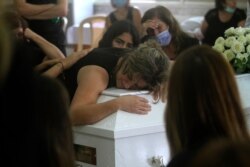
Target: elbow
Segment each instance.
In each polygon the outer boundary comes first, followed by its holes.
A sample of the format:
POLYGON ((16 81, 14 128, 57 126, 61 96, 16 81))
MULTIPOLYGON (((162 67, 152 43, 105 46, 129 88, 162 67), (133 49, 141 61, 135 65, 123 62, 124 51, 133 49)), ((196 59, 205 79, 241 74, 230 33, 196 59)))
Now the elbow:
POLYGON ((88 125, 92 125, 96 123, 97 122, 99 121, 93 117, 85 115, 79 114, 79 115, 75 112, 71 112, 70 116, 71 122, 72 125, 74 126, 78 126, 83 125, 81 126, 88 125))
POLYGON ((82 118, 84 119, 74 118, 76 119, 72 118, 71 119, 71 123, 73 126, 77 126, 92 125, 94 124, 98 121, 89 119, 82 118))
POLYGON ((62 60, 66 58, 66 54, 65 56, 58 48, 56 55, 55 53, 55 57, 53 58, 58 59, 62 61, 64 61, 62 60))
POLYGON ((71 119, 71 123, 73 126, 77 126, 92 125, 94 124, 99 121, 87 119, 71 119))

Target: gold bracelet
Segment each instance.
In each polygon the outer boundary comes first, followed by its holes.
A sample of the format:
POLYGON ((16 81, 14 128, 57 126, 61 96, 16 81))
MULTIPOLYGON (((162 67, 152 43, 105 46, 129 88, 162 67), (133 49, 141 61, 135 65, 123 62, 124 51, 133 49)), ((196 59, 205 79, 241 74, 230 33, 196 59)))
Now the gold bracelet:
POLYGON ((60 62, 57 63, 60 63, 62 66, 62 73, 61 71, 62 75, 62 77, 65 81, 65 76, 64 71, 65 69, 63 64, 60 60, 60 62))

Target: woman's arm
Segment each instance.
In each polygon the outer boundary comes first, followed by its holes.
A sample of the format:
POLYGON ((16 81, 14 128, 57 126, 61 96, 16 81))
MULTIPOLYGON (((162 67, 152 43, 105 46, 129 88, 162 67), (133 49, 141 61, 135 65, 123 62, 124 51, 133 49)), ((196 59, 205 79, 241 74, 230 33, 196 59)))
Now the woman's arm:
POLYGON ((109 77, 107 72, 102 68, 97 66, 88 66, 84 67, 79 71, 78 76, 78 86, 70 106, 71 119, 73 124, 78 125, 82 124, 83 125, 96 123, 106 117, 120 109, 129 112, 140 114, 147 114, 151 109, 151 108, 146 99, 141 97, 135 96, 124 96, 120 97, 101 103, 97 103, 97 99, 98 99, 102 91, 106 89, 108 84, 109 77))
POLYGON ((29 39, 35 42, 42 50, 46 55, 47 59, 64 58, 65 58, 65 55, 54 45, 45 39, 41 36, 31 30, 32 29, 26 28, 24 31, 24 36, 29 39))
POLYGON ((244 27, 246 22, 246 20, 243 20, 238 23, 238 27, 244 27))
POLYGON ((140 35, 141 38, 143 34, 142 33, 141 17, 141 14, 139 10, 140 9, 134 8, 133 9, 133 21, 135 26, 137 30, 139 35, 140 35))
POLYGON ((36 69, 41 71, 41 68, 46 69, 50 64, 50 68, 41 75, 43 75, 54 78, 58 77, 64 70, 68 69, 72 66, 80 59, 86 55, 91 49, 86 49, 78 52, 74 52, 70 55, 68 56, 64 59, 57 59, 53 61, 45 61, 39 65, 34 69, 36 69))
POLYGON ((58 58, 58 59, 45 60, 41 63, 35 66, 34 70, 37 72, 41 73, 43 71, 51 67, 60 62, 61 62, 61 59, 58 58))
POLYGON ((70 109, 71 115, 71 117, 73 124, 92 124, 117 111, 118 110, 118 106, 115 101, 111 101, 108 103, 97 104, 97 100, 102 91, 107 88, 109 77, 107 72, 103 68, 96 66, 86 66, 81 69, 78 74, 77 78, 78 86, 71 103, 70 109))
POLYGON ((200 29, 202 34, 204 35, 206 33, 208 26, 208 24, 206 20, 204 19, 201 24, 200 29))
POLYGON ((103 32, 107 32, 106 31, 111 25, 111 21, 109 15, 106 17, 105 24, 105 31, 103 32))
POLYGON ((26 0, 14 0, 14 3, 16 8, 23 17, 30 19, 50 19, 61 16, 66 16, 68 12, 68 0, 58 0, 58 3, 56 4, 51 3, 49 4, 38 4, 40 5, 28 3, 27 4, 26 0))

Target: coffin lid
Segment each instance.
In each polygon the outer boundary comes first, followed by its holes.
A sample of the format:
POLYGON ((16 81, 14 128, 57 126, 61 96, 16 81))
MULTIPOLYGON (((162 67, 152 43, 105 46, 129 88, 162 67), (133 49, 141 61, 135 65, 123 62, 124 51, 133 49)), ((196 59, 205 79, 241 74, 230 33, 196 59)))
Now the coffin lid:
POLYGON ((126 94, 136 95, 147 98, 150 102, 152 109, 147 115, 142 115, 131 113, 126 112, 119 110, 111 115, 96 123, 92 125, 82 126, 77 126, 73 128, 74 132, 83 133, 109 138, 118 138, 129 137, 138 135, 142 135, 152 133, 159 133, 165 131, 164 120, 164 113, 166 104, 160 101, 153 105, 153 100, 151 95, 146 91, 127 90, 112 88, 107 88, 98 99, 98 103, 99 103, 115 98, 119 96, 128 95, 126 94))

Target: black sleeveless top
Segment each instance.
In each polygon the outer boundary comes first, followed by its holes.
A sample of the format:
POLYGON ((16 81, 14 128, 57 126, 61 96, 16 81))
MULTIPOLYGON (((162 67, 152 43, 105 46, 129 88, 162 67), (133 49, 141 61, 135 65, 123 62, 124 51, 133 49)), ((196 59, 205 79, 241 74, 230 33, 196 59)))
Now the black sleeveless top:
MULTIPOLYGON (((63 30, 63 22, 61 18, 59 17, 55 17, 57 18, 42 20, 38 20, 30 19, 32 20, 27 19, 28 24, 30 29, 32 30, 43 37, 47 40, 55 45, 65 54, 66 54, 65 45, 65 34, 63 30)), ((58 1, 56 0, 27 0, 28 3, 39 5, 40 4, 44 4, 55 3, 58 1)))
MULTIPOLYGON (((133 9, 135 8, 131 7, 128 7, 128 11, 126 20, 128 20, 132 22, 133 24, 133 9)), ((109 17, 112 24, 117 21, 118 21, 114 13, 115 12, 113 12, 109 14, 109 17)))
POLYGON ((238 23, 241 21, 246 19, 246 14, 244 10, 236 8, 236 9, 231 19, 226 22, 222 22, 219 17, 219 10, 217 9, 213 9, 209 10, 205 16, 205 20, 207 21, 208 25, 208 27, 204 35, 204 39, 202 40, 203 44, 207 44, 211 46, 213 46, 217 38, 224 35, 225 30, 231 27, 238 27, 238 23))
POLYGON ((96 48, 90 52, 84 57, 81 59, 68 70, 65 71, 65 78, 64 83, 69 92, 71 100, 72 99, 76 90, 77 86, 77 75, 79 70, 83 67, 89 65, 95 65, 99 66, 103 68, 108 72, 109 76, 109 80, 108 87, 112 87, 115 86, 115 76, 113 75, 114 71, 114 70, 119 59, 124 51, 124 49, 116 48, 96 48))

